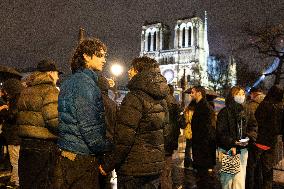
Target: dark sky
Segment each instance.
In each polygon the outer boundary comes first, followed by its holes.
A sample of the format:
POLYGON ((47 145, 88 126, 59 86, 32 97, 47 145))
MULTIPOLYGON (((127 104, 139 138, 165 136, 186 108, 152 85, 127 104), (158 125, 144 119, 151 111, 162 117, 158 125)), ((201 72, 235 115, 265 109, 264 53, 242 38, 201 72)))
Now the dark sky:
POLYGON ((58 63, 59 67, 65 71, 69 69, 68 61, 77 42, 79 26, 84 28, 89 36, 96 36, 106 43, 109 49, 109 63, 116 61, 127 64, 132 58, 139 55, 140 49, 140 41, 141 27, 145 20, 150 21, 160 21, 170 26, 172 31, 174 31, 174 25, 177 19, 191 16, 194 12, 203 19, 205 10, 208 11, 208 33, 210 53, 217 53, 228 54, 231 44, 234 49, 243 37, 239 30, 246 24, 259 25, 266 23, 266 21, 276 23, 284 20, 284 4, 283 0, 155 0, 74 0, 1 0, 0 5, 1 9, 0 14, 0 41, 1 45, 0 52, 0 58, 1 64, 22 68, 36 65, 39 60, 47 57, 53 59, 58 63))

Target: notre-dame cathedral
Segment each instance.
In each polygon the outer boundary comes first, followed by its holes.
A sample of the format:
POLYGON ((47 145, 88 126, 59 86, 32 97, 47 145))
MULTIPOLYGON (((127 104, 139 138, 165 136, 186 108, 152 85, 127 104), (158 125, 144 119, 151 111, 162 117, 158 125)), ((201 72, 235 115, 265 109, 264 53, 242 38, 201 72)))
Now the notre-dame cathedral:
POLYGON ((140 56, 148 56, 157 60, 160 65, 161 72, 165 77, 169 83, 179 86, 180 79, 185 75, 187 82, 191 85, 200 84, 208 88, 209 84, 207 70, 207 62, 209 55, 209 47, 207 37, 207 16, 205 11, 205 18, 204 22, 201 18, 194 16, 188 18, 178 19, 176 22, 174 30, 174 41, 173 48, 170 48, 171 44, 170 45, 171 32, 169 26, 166 25, 160 22, 150 23, 146 23, 142 26, 141 41, 141 49, 140 56))

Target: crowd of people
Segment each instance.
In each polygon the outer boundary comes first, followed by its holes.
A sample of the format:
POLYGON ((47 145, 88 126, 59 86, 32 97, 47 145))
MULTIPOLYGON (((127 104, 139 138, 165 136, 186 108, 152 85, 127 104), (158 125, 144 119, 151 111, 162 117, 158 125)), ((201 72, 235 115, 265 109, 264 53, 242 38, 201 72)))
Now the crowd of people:
POLYGON ((12 167, 12 171, 9 185, 15 188, 32 189, 90 189, 111 189, 110 179, 112 170, 116 171, 118 189, 168 189, 177 188, 172 176, 173 164, 173 154, 178 148, 178 140, 182 128, 186 141, 184 164, 185 169, 192 168, 196 174, 196 188, 201 189, 217 188, 215 183, 220 182, 222 189, 272 189, 273 167, 277 162, 275 155, 278 136, 284 134, 284 119, 283 86, 274 86, 270 88, 266 96, 260 89, 253 88, 247 100, 245 90, 237 85, 231 88, 226 98, 226 106, 217 114, 214 110, 214 104, 203 86, 194 86, 185 91, 188 95, 188 104, 185 108, 181 106, 174 96, 174 87, 167 82, 160 72, 159 66, 156 60, 148 57, 139 57, 132 60, 128 73, 129 77, 128 87, 129 91, 119 107, 107 94, 114 83, 102 75, 103 67, 106 62, 107 46, 98 39, 85 39, 78 44, 71 61, 72 74, 61 83, 60 89, 56 86, 60 73, 55 63, 50 60, 42 60, 37 65, 37 70, 24 80, 10 79, 5 82, 1 91, 0 112, 2 131, 8 145, 8 150, 12 167), (216 177, 216 164, 219 165, 219 177, 216 177))

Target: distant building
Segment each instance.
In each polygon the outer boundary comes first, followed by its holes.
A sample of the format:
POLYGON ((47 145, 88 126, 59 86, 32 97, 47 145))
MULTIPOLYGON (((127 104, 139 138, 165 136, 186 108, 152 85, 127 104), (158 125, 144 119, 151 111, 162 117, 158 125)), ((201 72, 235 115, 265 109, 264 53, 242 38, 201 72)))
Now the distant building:
POLYGON ((207 36, 207 14, 205 10, 205 17, 204 22, 201 18, 194 16, 187 18, 177 19, 174 30, 174 41, 173 48, 170 48, 171 44, 170 43, 171 32, 169 26, 166 25, 160 22, 146 23, 142 26, 141 41, 141 49, 140 56, 148 56, 157 60, 160 65, 161 72, 166 78, 167 82, 180 87, 180 80, 185 74, 186 82, 190 85, 195 85, 200 84, 208 88, 210 84, 208 80, 207 67, 208 66, 209 48, 207 36))

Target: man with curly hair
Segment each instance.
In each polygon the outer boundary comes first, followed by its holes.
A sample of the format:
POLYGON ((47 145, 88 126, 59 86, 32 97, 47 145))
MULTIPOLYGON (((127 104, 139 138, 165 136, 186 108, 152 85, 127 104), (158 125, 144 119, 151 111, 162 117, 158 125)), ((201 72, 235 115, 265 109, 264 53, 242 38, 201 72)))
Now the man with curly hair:
POLYGON ((98 183, 98 159, 106 152, 112 150, 112 145, 106 137, 105 115, 103 102, 101 92, 98 86, 98 76, 96 71, 101 71, 106 61, 106 47, 102 42, 97 39, 86 39, 79 44, 73 56, 71 63, 72 75, 62 83, 58 101, 59 119, 59 134, 58 145, 60 149, 60 154, 57 167, 55 174, 55 188, 74 188, 96 189, 100 188, 98 183))

